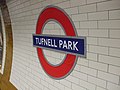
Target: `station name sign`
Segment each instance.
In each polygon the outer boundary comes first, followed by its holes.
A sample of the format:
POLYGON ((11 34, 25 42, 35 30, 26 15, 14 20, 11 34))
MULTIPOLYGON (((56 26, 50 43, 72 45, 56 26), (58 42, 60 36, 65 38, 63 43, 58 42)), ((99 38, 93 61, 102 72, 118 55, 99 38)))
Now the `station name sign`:
MULTIPOLYGON (((73 23, 71 18, 69 16, 63 9, 56 6, 52 6, 50 5, 46 7, 41 11, 41 12, 38 19, 36 27, 36 31, 34 35, 33 33, 33 46, 36 47, 38 57, 42 67, 46 74, 52 78, 57 79, 62 79, 68 76, 74 68, 78 59, 78 56, 82 57, 86 57, 86 37, 79 37, 77 34, 74 23, 73 23), (47 35, 43 34, 44 28, 47 23, 51 21, 53 21, 59 24, 62 28, 65 34, 66 35, 47 35), (64 58, 61 63, 60 63, 56 65, 51 64, 45 54, 43 50, 43 49, 52 50, 52 51, 61 52, 66 54, 64 58)), ((58 56, 56 55, 55 57, 57 58, 58 56)), ((52 55, 54 55, 53 53, 52 55)))
POLYGON ((56 50, 62 52, 69 53, 81 56, 85 56, 85 49, 84 51, 85 47, 85 37, 71 37, 63 36, 65 37, 61 36, 57 37, 59 36, 42 35, 44 34, 40 35, 35 35, 34 33, 33 38, 33 46, 47 49, 56 50))

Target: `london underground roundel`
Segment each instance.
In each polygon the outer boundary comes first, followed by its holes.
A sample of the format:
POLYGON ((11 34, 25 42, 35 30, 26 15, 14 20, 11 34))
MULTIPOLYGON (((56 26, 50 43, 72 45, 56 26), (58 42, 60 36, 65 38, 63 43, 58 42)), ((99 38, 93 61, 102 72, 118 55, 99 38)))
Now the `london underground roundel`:
POLYGON ((81 41, 76 41, 79 39, 73 38, 77 36, 76 33, 75 29, 71 20, 65 12, 61 9, 57 7, 53 6, 48 6, 42 11, 38 19, 38 20, 36 28, 36 33, 37 34, 33 35, 33 45, 37 47, 37 51, 40 62, 45 72, 51 77, 56 79, 60 79, 66 77, 73 69, 76 63, 77 56, 78 53, 85 54, 84 52, 84 48, 83 46, 81 51, 81 49, 79 50, 80 45, 82 46, 84 44, 81 44, 82 42, 84 43, 84 39, 81 39, 81 41), (66 35, 65 39, 63 36, 59 37, 55 36, 50 36, 44 35, 42 34, 43 30, 44 27, 47 22, 51 20, 56 21, 62 26, 64 31, 66 35), (66 52, 67 52, 66 56, 64 60, 61 64, 54 66, 56 65, 51 65, 45 57, 43 51, 43 47, 45 50, 45 48, 58 51, 58 53, 60 49, 63 53, 66 52), (69 38, 66 38, 67 37, 69 38), (84 53, 81 53, 82 52, 84 53))

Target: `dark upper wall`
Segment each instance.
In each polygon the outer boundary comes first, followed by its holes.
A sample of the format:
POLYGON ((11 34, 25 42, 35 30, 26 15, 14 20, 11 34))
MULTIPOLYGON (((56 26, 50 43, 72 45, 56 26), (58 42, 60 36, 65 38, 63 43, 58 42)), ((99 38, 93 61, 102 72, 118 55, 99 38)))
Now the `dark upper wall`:
POLYGON ((7 0, 0 0, 0 6, 5 5, 6 1, 7 0))

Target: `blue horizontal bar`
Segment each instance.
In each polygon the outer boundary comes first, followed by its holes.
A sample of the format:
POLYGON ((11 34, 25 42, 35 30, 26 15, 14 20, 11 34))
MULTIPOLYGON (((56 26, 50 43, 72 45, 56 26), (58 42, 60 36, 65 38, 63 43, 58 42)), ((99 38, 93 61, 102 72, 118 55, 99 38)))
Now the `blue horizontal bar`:
POLYGON ((56 36, 42 35, 33 35, 33 46, 42 48, 47 49, 55 50, 60 51, 66 53, 68 53, 76 55, 85 56, 86 52, 86 48, 85 46, 86 42, 85 37, 70 37, 64 36, 66 37, 60 36, 56 36))

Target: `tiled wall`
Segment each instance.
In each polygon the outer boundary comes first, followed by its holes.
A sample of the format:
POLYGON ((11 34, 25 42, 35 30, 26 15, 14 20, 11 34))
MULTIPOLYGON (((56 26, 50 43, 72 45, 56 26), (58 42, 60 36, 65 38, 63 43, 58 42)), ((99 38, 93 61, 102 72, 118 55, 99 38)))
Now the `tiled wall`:
MULTIPOLYGON (((14 51, 12 69, 10 81, 19 89, 17 90, 120 90, 120 0, 7 0, 7 3, 9 10, 12 24, 13 34, 14 51), (37 54, 36 48, 32 46, 32 34, 34 34, 36 30, 36 25, 38 17, 40 13, 47 5, 53 5, 58 6, 66 11, 69 15, 74 23, 75 26, 78 34, 78 36, 83 36, 87 37, 87 56, 86 58, 82 58, 78 57, 77 64, 71 74, 67 77, 63 79, 59 80, 55 80, 49 77, 43 70, 40 64, 37 54)), ((46 28, 44 28, 44 33, 49 34, 59 35, 63 35, 65 34, 59 25, 54 22, 51 22, 47 24, 46 28)), ((44 50, 47 59, 53 64, 61 62, 65 56, 65 54, 57 53, 56 53, 52 51, 44 50)))

